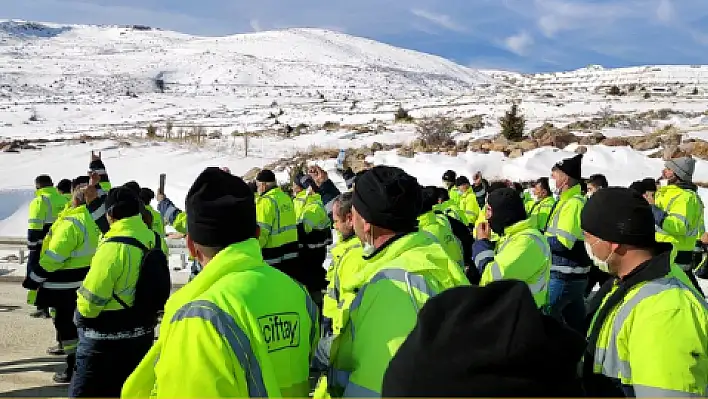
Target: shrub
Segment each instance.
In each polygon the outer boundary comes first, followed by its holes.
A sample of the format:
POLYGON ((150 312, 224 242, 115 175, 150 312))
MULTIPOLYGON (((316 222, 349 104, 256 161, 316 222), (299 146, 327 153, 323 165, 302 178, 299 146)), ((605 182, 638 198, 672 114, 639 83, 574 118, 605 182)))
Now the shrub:
POLYGON ((510 110, 506 112, 505 116, 499 119, 499 121, 501 128, 501 134, 507 139, 513 141, 518 141, 522 140, 525 126, 525 120, 523 116, 519 114, 518 105, 513 103, 510 110))
POLYGON ((151 124, 146 128, 146 137, 150 139, 152 139, 156 138, 157 134, 157 128, 151 124))
POLYGON ((340 125, 339 123, 330 121, 326 121, 323 125, 323 129, 330 131, 339 129, 340 125))
POLYGON ((699 93, 697 86, 696 88, 695 86, 691 94, 694 95, 698 95, 699 93))
POLYGON ((645 92, 643 96, 644 99, 649 99, 651 98, 651 94, 647 92, 645 92))
POLYGON ((622 95, 622 93, 620 89, 617 85, 613 85, 607 92, 608 95, 618 96, 622 95))
POLYGON ((454 123, 448 118, 442 117, 438 118, 423 120, 419 121, 416 128, 416 132, 419 139, 428 146, 444 145, 445 144, 452 140, 453 134, 455 127, 454 123))
POLYGON ((483 115, 476 115, 469 118, 464 119, 461 126, 460 131, 464 133, 470 133, 476 130, 479 130, 485 127, 484 119, 483 115))
POLYGON ((401 122, 408 123, 413 122, 413 118, 403 107, 399 107, 395 114, 394 119, 395 122, 401 122))

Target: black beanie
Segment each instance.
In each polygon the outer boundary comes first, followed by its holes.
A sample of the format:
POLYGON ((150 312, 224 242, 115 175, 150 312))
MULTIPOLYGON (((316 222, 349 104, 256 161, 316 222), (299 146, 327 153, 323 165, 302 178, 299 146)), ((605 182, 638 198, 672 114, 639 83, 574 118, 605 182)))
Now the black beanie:
POLYGON ((210 247, 221 248, 255 237, 257 228, 256 215, 256 207, 253 193, 247 184, 240 178, 215 167, 211 167, 204 170, 197 178, 187 194, 186 205, 188 235, 198 244, 210 247))
POLYGON ((646 192, 644 183, 641 181, 634 181, 629 187, 629 189, 631 189, 637 192, 642 195, 646 192))
POLYGON ((138 183, 134 181, 130 181, 126 183, 123 186, 129 189, 135 193, 138 198, 140 195, 140 191, 141 189, 138 183))
POLYGON ((504 233, 504 229, 527 218, 523 200, 515 189, 509 188, 500 188, 490 193, 487 199, 487 203, 491 209, 492 215, 488 222, 491 228, 496 234, 501 235, 504 233))
POLYGON ((102 161, 100 160, 92 160, 89 166, 89 170, 92 172, 98 173, 100 175, 106 175, 106 172, 105 167, 102 161))
POLYGON ((471 184, 469 180, 466 176, 459 176, 455 181, 455 186, 468 185, 470 185, 471 184))
POLYGON ((576 397, 583 396, 576 368, 586 346, 584 338, 538 310, 528 286, 524 282, 513 280, 501 280, 483 287, 466 286, 449 289, 430 299, 419 312, 417 324, 392 359, 384 376, 381 397, 576 397))
POLYGON ((118 220, 138 215, 141 209, 141 202, 140 200, 133 190, 122 186, 120 187, 112 188, 108 193, 105 200, 106 213, 113 219, 118 220))
POLYGON ((497 190, 508 188, 508 184, 504 181, 493 181, 489 186, 486 191, 487 191, 487 194, 491 194, 493 192, 497 190))
POLYGON ((457 176, 456 172, 452 170, 448 170, 443 174, 442 179, 444 182, 455 183, 457 176))
POLYGON ((363 219, 372 225, 398 232, 407 232, 415 230, 422 205, 422 197, 421 188, 415 178, 407 174, 399 168, 386 166, 376 166, 360 176, 355 184, 353 199, 353 206, 363 219))
POLYGON ((643 185, 646 192, 656 192, 657 190, 657 183, 655 179, 651 178, 646 178, 642 180, 643 185))
POLYGON ((56 186, 57 190, 63 193, 70 193, 72 190, 72 183, 70 180, 66 179, 62 179, 56 186))
POLYGON ((274 183, 276 182, 276 178, 274 173, 270 170, 264 169, 259 172, 256 177, 256 181, 258 182, 265 183, 274 183))
POLYGON ((438 191, 437 187, 433 186, 427 186, 422 188, 421 192, 422 194, 422 206, 420 214, 424 214, 433 210, 433 208, 438 202, 438 191))
POLYGON ((154 191, 148 188, 144 187, 140 189, 140 194, 139 196, 143 203, 147 205, 151 203, 151 202, 155 197, 154 191))
POLYGON ((561 171, 570 177, 577 180, 581 180, 581 163, 583 155, 582 154, 578 154, 573 157, 565 159, 560 161, 554 165, 553 169, 557 169, 561 171))
POLYGON ((584 231, 605 241, 636 246, 642 248, 651 248, 656 247, 654 219, 652 209, 646 200, 639 193, 632 189, 616 187, 611 187, 596 191, 588 200, 581 213, 581 227, 584 231))

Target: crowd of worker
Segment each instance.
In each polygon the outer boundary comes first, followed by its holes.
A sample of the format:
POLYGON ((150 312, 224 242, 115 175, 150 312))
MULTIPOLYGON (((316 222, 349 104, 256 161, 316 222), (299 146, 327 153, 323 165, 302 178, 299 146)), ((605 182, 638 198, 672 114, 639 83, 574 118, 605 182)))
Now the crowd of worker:
POLYGON ((705 274, 703 205, 692 180, 696 162, 690 157, 667 160, 661 177, 634 182, 629 188, 611 187, 603 175, 582 179, 582 154, 556 163, 548 176, 527 184, 485 180, 479 171, 470 178, 449 170, 442 175, 443 187, 424 186, 400 168, 380 166, 356 173, 339 169, 348 189, 341 193, 323 169, 315 165, 291 178, 291 191, 280 186, 273 171, 262 170, 250 183, 222 168, 207 168, 195 179, 181 210, 160 188, 156 193, 132 181, 113 188, 100 155, 92 154, 88 175, 54 184, 48 175, 36 178, 37 195, 30 205, 28 239, 30 253, 24 285, 37 316, 52 315, 59 345, 49 353, 66 356, 66 369, 53 377, 57 383, 69 383, 69 397, 308 397, 314 388, 314 398, 351 397, 522 396, 647 396, 680 397, 708 395, 708 307, 697 279, 705 274), (193 265, 190 281, 170 296, 165 223, 184 237, 193 265))

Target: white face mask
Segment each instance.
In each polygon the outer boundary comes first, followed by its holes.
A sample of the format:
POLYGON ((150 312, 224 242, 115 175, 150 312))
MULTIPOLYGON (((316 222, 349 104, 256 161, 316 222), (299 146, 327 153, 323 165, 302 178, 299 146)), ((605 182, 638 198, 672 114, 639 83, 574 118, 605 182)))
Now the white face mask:
POLYGON ((663 178, 659 180, 659 183, 661 187, 665 187, 669 185, 668 179, 663 178))
POLYGON ((596 266, 602 271, 609 274, 609 265, 608 263, 614 253, 610 253, 604 261, 598 258, 593 254, 592 250, 593 246, 599 242, 599 240, 593 244, 589 244, 586 240, 584 243, 586 252, 591 260, 592 260, 594 265, 596 266))
POLYGON ((551 192, 555 195, 559 195, 560 191, 556 184, 556 183, 555 179, 551 178, 549 178, 549 186, 551 190, 551 192))

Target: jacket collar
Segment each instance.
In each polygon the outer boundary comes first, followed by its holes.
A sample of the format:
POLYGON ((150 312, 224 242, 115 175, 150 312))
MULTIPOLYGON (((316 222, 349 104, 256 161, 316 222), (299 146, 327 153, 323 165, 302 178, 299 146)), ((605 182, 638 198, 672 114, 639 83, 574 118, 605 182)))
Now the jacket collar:
POLYGON ((576 185, 572 187, 571 187, 560 195, 559 200, 566 200, 575 196, 577 196, 581 195, 581 189, 580 185, 576 185))
POLYGON ((504 231, 504 236, 508 236, 516 234, 524 230, 531 228, 531 223, 530 219, 525 219, 505 228, 504 231))

